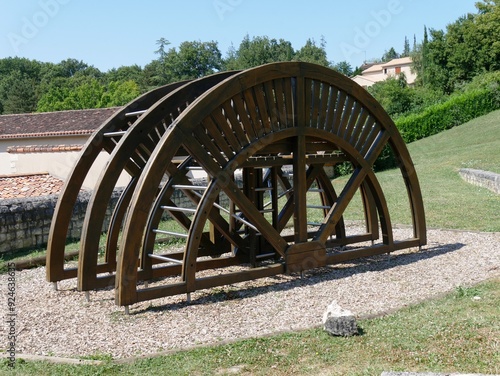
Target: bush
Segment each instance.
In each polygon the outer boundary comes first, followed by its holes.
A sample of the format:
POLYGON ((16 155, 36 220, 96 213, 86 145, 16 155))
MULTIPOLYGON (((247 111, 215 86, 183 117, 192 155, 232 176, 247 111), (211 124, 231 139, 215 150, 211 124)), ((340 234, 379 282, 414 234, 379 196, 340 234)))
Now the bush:
POLYGON ((446 102, 429 107, 420 114, 413 114, 397 119, 395 123, 403 138, 407 143, 432 135, 461 124, 500 108, 500 102, 498 99, 498 90, 490 86, 486 88, 480 88, 473 90, 467 90, 460 94, 454 95, 446 102))

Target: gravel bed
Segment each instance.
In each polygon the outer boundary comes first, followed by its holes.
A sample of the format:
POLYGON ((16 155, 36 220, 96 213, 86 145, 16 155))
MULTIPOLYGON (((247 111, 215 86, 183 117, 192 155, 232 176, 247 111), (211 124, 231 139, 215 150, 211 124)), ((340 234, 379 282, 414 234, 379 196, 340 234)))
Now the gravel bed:
MULTIPOLYGON (((124 358, 242 338, 255 337, 283 331, 290 331, 320 326, 323 313, 329 303, 335 299, 343 307, 350 310, 359 317, 382 314, 451 291, 457 287, 471 285, 488 279, 500 277, 500 234, 437 230, 428 230, 428 245, 422 248, 398 251, 389 257, 384 255, 309 271, 301 278, 297 275, 282 275, 192 293, 192 304, 186 304, 185 295, 163 298, 130 306, 130 315, 125 315, 124 309, 115 305, 113 290, 90 292, 91 301, 87 302, 84 294, 76 291, 76 280, 59 281, 59 291, 55 291, 45 280, 45 267, 16 272, 16 304, 17 352, 25 354, 76 357, 110 354, 114 358, 124 358)), ((2 296, 6 297, 7 276, 3 274, 1 282, 2 296)), ((395 236, 408 236, 408 229, 395 229, 395 236)), ((2 319, 1 332, 7 333, 7 321, 2 319)), ((2 310, 7 311, 6 298, 2 310)))

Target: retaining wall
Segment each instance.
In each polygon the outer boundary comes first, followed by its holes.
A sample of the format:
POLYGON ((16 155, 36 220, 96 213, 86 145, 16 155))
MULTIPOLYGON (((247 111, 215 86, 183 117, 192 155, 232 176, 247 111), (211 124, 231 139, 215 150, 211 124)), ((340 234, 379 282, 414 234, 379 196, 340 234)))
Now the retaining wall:
MULTIPOLYGON (((48 239, 52 218, 58 197, 57 195, 10 199, 4 199, 0 200, 0 253, 12 252, 24 249, 31 249, 40 248, 46 246, 48 239)), ((73 213, 71 222, 68 229, 68 238, 75 239, 79 239, 80 237, 86 210, 90 196, 90 192, 82 192, 78 197, 73 213)), ((119 197, 119 191, 116 191, 113 195, 110 206, 107 213, 107 218, 111 216, 112 209, 116 203, 119 197)), ((107 227, 109 221, 106 221, 105 226, 107 227)))
MULTIPOLYGON (((57 201, 58 195, 45 196, 0 200, 0 253, 15 252, 20 250, 41 248, 47 246, 52 219, 57 201)), ((90 190, 80 193, 74 208, 71 221, 68 230, 67 238, 79 241, 87 207, 91 194, 90 190)), ((107 230, 113 210, 123 189, 117 189, 113 193, 106 215, 102 230, 103 232, 107 230)), ((176 190, 172 198, 173 202, 178 206, 194 208, 193 203, 180 191, 176 190)), ((193 185, 206 185, 206 181, 202 179, 193 179, 193 185)), ((225 204, 224 197, 221 204, 225 204)))
POLYGON ((480 186, 488 189, 500 195, 500 174, 498 174, 491 172, 473 169, 460 169, 459 173, 462 178, 466 181, 472 184, 480 186))

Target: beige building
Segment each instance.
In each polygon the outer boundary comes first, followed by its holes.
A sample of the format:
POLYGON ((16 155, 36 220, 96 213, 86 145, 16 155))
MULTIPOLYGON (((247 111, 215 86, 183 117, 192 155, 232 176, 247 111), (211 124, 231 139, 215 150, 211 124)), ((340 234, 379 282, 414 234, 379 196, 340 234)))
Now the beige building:
POLYGON ((383 81, 390 77, 398 77, 400 73, 404 73, 408 84, 410 85, 414 84, 417 77, 416 73, 412 72, 412 61, 410 57, 394 59, 388 62, 380 64, 375 64, 362 71, 362 74, 351 78, 362 87, 369 87, 378 82, 383 81))
MULTIPOLYGON (((108 118, 115 112, 117 108, 77 110, 41 113, 5 115, 0 115, 0 176, 24 175, 46 173, 61 180, 65 181, 79 157, 80 151, 92 133, 108 118)), ((85 180, 84 187, 92 189, 107 161, 107 155, 102 155, 95 163, 92 171, 85 180)), ((118 185, 125 185, 129 181, 129 176, 122 176, 118 185)))

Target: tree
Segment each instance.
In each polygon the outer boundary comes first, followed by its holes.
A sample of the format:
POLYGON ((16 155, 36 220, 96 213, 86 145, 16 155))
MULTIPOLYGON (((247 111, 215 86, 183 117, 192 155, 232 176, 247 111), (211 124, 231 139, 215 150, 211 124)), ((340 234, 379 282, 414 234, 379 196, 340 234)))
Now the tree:
POLYGON ((410 44, 408 39, 405 35, 405 39, 403 52, 400 57, 409 57, 410 55, 410 44))
POLYGON ((326 42, 322 36, 321 41, 318 47, 313 39, 308 39, 305 44, 301 49, 297 51, 293 60, 298 61, 310 62, 328 67, 331 65, 327 58, 326 47, 326 42))
POLYGON ((391 77, 381 82, 375 84, 368 88, 368 90, 382 106, 386 110, 389 115, 394 116, 404 114, 411 110, 412 107, 413 97, 415 95, 414 90, 408 87, 405 75, 402 73, 397 77, 391 77))
POLYGON ((213 41, 209 42, 194 41, 190 42, 182 42, 177 53, 176 49, 170 49, 165 58, 165 64, 174 81, 178 81, 188 79, 194 79, 209 75, 221 70, 222 66, 222 56, 218 47, 218 43, 213 41))
POLYGON ((36 108, 37 98, 35 87, 34 80, 26 75, 24 75, 18 71, 14 71, 3 84, 8 88, 3 104, 2 102, 3 112, 7 114, 24 113, 29 113, 34 112, 36 108))
POLYGON ((166 57, 168 53, 165 48, 171 43, 169 41, 162 37, 156 43, 159 49, 154 52, 159 55, 157 62, 153 67, 156 71, 156 74, 154 76, 156 81, 160 82, 160 84, 165 84, 170 81, 169 76, 167 69, 166 57))
POLYGON ((136 98, 140 95, 139 87, 135 81, 129 80, 122 82, 118 81, 114 81, 108 84, 105 91, 102 96, 100 103, 101 107, 109 107, 122 106, 126 104, 136 98))
POLYGON ((341 61, 333 66, 333 69, 349 77, 353 76, 354 72, 354 71, 351 65, 346 61, 341 61))
POLYGON ((250 38, 247 33, 236 51, 233 46, 229 51, 228 55, 225 61, 225 69, 234 70, 246 69, 268 63, 274 62, 291 61, 293 58, 295 53, 290 42, 282 39, 271 39, 267 36, 250 38))
POLYGON ((386 50, 384 54, 382 57, 382 62, 387 62, 394 59, 399 57, 398 53, 396 51, 392 46, 387 52, 386 50))

